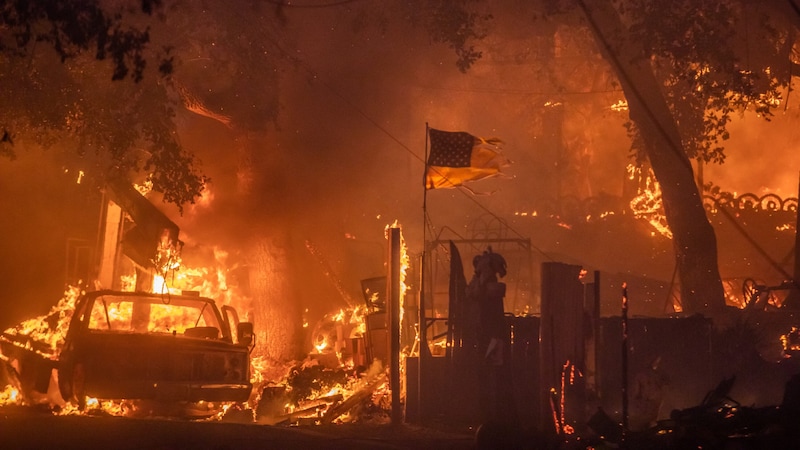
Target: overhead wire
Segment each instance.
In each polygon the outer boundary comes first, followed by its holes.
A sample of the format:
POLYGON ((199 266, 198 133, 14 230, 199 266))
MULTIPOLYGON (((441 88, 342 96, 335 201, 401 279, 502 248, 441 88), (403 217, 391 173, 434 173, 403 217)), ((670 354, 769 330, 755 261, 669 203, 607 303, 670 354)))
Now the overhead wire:
POLYGON ((316 3, 301 4, 296 2, 291 2, 283 0, 263 0, 267 3, 269 3, 281 8, 304 9, 321 8, 334 7, 357 2, 362 0, 336 0, 328 2, 321 1, 316 3))
MULTIPOLYGON (((319 76, 319 72, 315 70, 305 61, 295 54, 292 54, 286 50, 275 40, 264 32, 264 35, 278 50, 285 57, 294 62, 303 69, 325 88, 360 115, 363 119, 367 120, 370 124, 379 130, 415 159, 423 164, 424 167, 428 167, 424 158, 412 150, 391 132, 384 127, 352 101, 347 95, 343 94, 336 89, 329 83, 319 76)), ((463 195, 469 200, 486 213, 491 215, 510 231, 514 233, 521 238, 525 237, 521 233, 514 228, 505 220, 475 199, 473 195, 461 189, 456 190, 463 195)), ((543 250, 535 246, 531 246, 545 257, 550 258, 543 250)))
MULTIPOLYGON (((647 102, 645 102, 641 93, 634 84, 627 71, 623 70, 621 65, 613 48, 610 43, 603 34, 600 28, 594 20, 589 12, 584 0, 578 0, 578 3, 583 11, 586 18, 601 43, 607 51, 608 56, 615 60, 615 64, 621 69, 619 74, 625 81, 645 111, 647 115, 664 140, 669 144, 668 147, 673 153, 684 152, 683 147, 678 143, 674 142, 658 120, 647 102)), ((793 278, 756 242, 736 220, 726 208, 717 208, 730 222, 734 227, 774 269, 787 279, 793 278)), ((787 0, 792 6, 795 12, 800 16, 800 10, 793 0, 787 0)), ((795 287, 799 285, 800 280, 794 280, 795 287)), ((691 162, 688 162, 689 168, 692 171, 691 162)))

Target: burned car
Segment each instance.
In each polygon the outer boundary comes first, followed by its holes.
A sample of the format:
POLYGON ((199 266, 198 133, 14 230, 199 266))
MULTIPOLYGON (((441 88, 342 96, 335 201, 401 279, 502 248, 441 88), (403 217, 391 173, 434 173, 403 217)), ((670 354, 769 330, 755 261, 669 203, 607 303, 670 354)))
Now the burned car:
POLYGON ((64 399, 81 402, 86 396, 101 398, 146 399, 170 401, 247 401, 252 388, 249 377, 249 355, 253 339, 252 326, 248 323, 239 323, 234 309, 224 306, 220 312, 213 300, 197 296, 103 291, 96 291, 79 298, 59 360, 59 389, 64 399), (235 342, 231 331, 234 326, 237 332, 235 342))
POLYGON ((254 345, 253 326, 248 322, 240 322, 236 310, 229 306, 218 307, 213 300, 196 295, 159 294, 102 290, 86 293, 77 298, 68 329, 59 353, 49 360, 35 361, 28 349, 30 345, 22 347, 4 342, 3 353, 22 362, 23 369, 41 369, 39 374, 19 373, 20 384, 39 385, 38 391, 46 391, 42 378, 49 377, 48 366, 57 370, 58 391, 63 399, 85 407, 86 398, 140 400, 168 403, 193 402, 243 402, 248 400, 252 389, 250 378, 250 354, 254 345))

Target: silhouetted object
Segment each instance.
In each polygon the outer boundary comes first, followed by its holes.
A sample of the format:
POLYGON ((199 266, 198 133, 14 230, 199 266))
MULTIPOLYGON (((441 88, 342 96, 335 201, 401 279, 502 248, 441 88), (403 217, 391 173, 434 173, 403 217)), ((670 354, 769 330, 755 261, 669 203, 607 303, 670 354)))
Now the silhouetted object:
POLYGON ((466 302, 466 291, 467 283, 459 250, 452 239, 449 243, 450 253, 450 270, 448 296, 449 306, 448 348, 450 358, 460 361, 464 354, 463 350, 469 353, 471 348, 475 348, 477 344, 477 322, 478 318, 477 305, 473 302, 466 302))
POLYGON ((710 409, 715 409, 726 403, 735 403, 738 407, 738 403, 729 397, 729 394, 737 377, 733 376, 732 377, 724 379, 711 391, 707 394, 700 405, 682 410, 676 410, 671 412, 671 418, 675 420, 680 420, 694 417, 705 412, 710 409))
POLYGON ((785 443, 789 445, 800 442, 800 430, 797 425, 800 421, 800 374, 794 374, 785 384, 784 393, 781 404, 779 409, 780 415, 779 419, 783 432, 781 443, 785 443))
POLYGON ((484 358, 493 365, 502 365, 507 344, 504 335, 504 309, 503 300, 505 296, 506 285, 497 280, 507 275, 507 267, 505 259, 499 254, 493 252, 491 246, 485 252, 473 258, 474 274, 466 289, 467 300, 478 305, 479 320, 478 327, 478 337, 479 347, 483 353, 484 358))
POLYGON ((477 328, 477 363, 479 375, 479 405, 486 420, 498 420, 507 425, 517 424, 516 409, 512 392, 511 372, 508 355, 509 341, 505 324, 504 300, 506 284, 498 281, 507 274, 507 265, 502 255, 493 252, 490 245, 483 253, 473 258, 474 275, 466 288, 466 302, 475 306, 474 310, 478 313, 477 328))
POLYGON ((369 313, 376 312, 384 312, 386 305, 386 276, 376 277, 361 280, 361 287, 363 296, 369 313))
POLYGON ((621 424, 615 421, 610 417, 608 415, 602 407, 598 407, 596 412, 592 415, 586 425, 599 436, 603 440, 615 444, 619 443, 622 438, 622 431, 621 424))
POLYGON ((628 340, 629 336, 628 329, 628 301, 627 284, 623 281, 622 290, 622 308, 621 312, 622 330, 622 351, 621 355, 622 367, 621 373, 622 377, 622 445, 625 446, 626 437, 629 427, 628 369, 629 365, 629 347, 628 340))
MULTIPOLYGON (((541 264, 541 324, 539 336, 539 396, 540 425, 544 432, 560 434, 580 423, 586 414, 585 399, 585 379, 582 375, 585 371, 586 340, 585 321, 585 287, 581 282, 580 276, 583 270, 581 266, 550 261, 541 264), (556 390, 558 415, 554 418, 549 396, 556 390), (573 373, 571 368, 575 369, 575 378, 566 374, 573 373)), ((612 390, 615 394, 620 392, 619 385, 615 383, 612 390)), ((614 340, 620 336, 618 325, 614 331, 614 340)), ((621 355, 617 352, 607 351, 608 354, 621 355)), ((612 372, 619 373, 616 365, 612 372)))
POLYGON ((629 418, 629 426, 631 430, 643 429, 654 425, 658 419, 660 414, 660 410, 664 401, 664 391, 669 382, 667 375, 660 367, 661 361, 661 357, 659 356, 654 359, 650 365, 637 373, 634 378, 631 388, 631 399, 630 397, 631 414, 629 418))
POLYGON ((523 447, 520 434, 518 430, 506 423, 491 420, 480 425, 476 431, 475 438, 476 450, 515 450, 530 447, 523 447))
MULTIPOLYGON (((785 305, 792 309, 800 309, 800 257, 797 256, 800 255, 800 232, 798 232, 798 224, 800 224, 800 208, 797 207, 795 225, 795 241, 794 252, 795 256, 794 260, 793 280, 790 281, 791 287, 786 300, 785 305)), ((798 186, 798 196, 800 196, 800 186, 798 186)))
POLYGON ((800 419, 800 374, 795 374, 786 382, 781 408, 784 414, 793 416, 800 419))
POLYGON ((126 180, 121 178, 112 178, 108 184, 110 198, 126 213, 130 216, 134 224, 132 228, 125 231, 121 242, 124 254, 142 269, 146 270, 154 268, 162 269, 155 264, 164 264, 165 254, 179 254, 184 243, 178 239, 180 230, 178 226, 159 210, 130 183, 126 180))

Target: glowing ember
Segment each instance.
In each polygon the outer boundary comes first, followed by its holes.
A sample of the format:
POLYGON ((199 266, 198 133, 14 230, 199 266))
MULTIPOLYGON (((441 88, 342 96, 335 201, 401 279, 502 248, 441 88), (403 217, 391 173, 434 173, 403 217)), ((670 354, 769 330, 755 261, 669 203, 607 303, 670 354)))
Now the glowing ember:
POLYGON ((266 360, 263 356, 257 356, 251 358, 251 382, 254 386, 263 383, 265 380, 264 374, 266 373, 269 366, 266 360))
POLYGON ((336 312, 325 315, 315 328, 312 334, 312 344, 316 354, 334 353, 339 363, 342 367, 346 365, 353 366, 352 351, 345 352, 350 342, 354 339, 362 339, 366 331, 365 316, 367 312, 366 304, 355 307, 342 309, 336 312))
POLYGON ((617 112, 627 111, 628 109, 628 104, 626 100, 619 100, 618 102, 610 106, 610 109, 617 112))
POLYGON ((0 390, 0 405, 17 403, 19 396, 19 391, 11 385, 7 385, 2 392, 0 390))
MULTIPOLYGON (((567 424, 566 411, 566 388, 567 384, 574 386, 576 374, 576 367, 567 360, 562 368, 561 381, 560 412, 560 423, 565 434, 570 434, 574 433, 574 429, 571 425, 567 424), (566 376, 568 372, 569 376, 566 376)), ((582 376, 578 370, 577 375, 582 376)))
MULTIPOLYGON (((256 422, 273 424, 302 422, 308 424, 339 423, 368 420, 386 422, 391 408, 391 388, 388 383, 386 370, 380 360, 372 361, 368 369, 362 364, 356 364, 353 357, 365 347, 367 306, 343 308, 325 315, 312 332, 312 351, 304 361, 291 368, 283 381, 262 383, 262 390, 259 396, 256 417, 256 422)), ((402 302, 408 287, 405 281, 409 265, 409 258, 405 244, 401 239, 400 297, 402 302)), ((413 343, 401 351, 401 375, 405 368, 405 358, 419 347, 417 335, 413 343)), ((390 227, 398 227, 396 222, 390 227)), ((258 358, 254 358, 254 367, 258 358)))
POLYGON ((142 184, 135 184, 133 185, 136 191, 140 193, 142 196, 146 196, 150 192, 152 191, 153 184, 152 179, 149 175, 142 184))
POLYGON ((789 357, 791 353, 796 351, 800 351, 800 329, 793 326, 790 331, 786 334, 781 336, 780 339, 785 354, 789 357))
POLYGON ((642 174, 641 168, 630 165, 627 168, 630 180, 638 179, 644 181, 644 186, 639 186, 637 195, 630 201, 630 207, 635 217, 645 219, 662 235, 671 239, 672 233, 667 224, 666 219, 663 213, 663 207, 660 186, 651 172, 646 175, 642 174))

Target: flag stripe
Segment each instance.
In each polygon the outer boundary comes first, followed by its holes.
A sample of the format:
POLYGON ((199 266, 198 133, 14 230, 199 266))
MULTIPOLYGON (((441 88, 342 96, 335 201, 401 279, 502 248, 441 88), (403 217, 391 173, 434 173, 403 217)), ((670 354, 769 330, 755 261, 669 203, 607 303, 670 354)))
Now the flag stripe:
POLYGON ((449 132, 429 128, 430 146, 430 154, 428 159, 425 180, 426 189, 450 188, 460 186, 465 182, 477 180, 498 175, 502 167, 507 166, 509 162, 502 154, 498 146, 502 142, 495 138, 485 139, 474 136, 466 132, 449 132))

